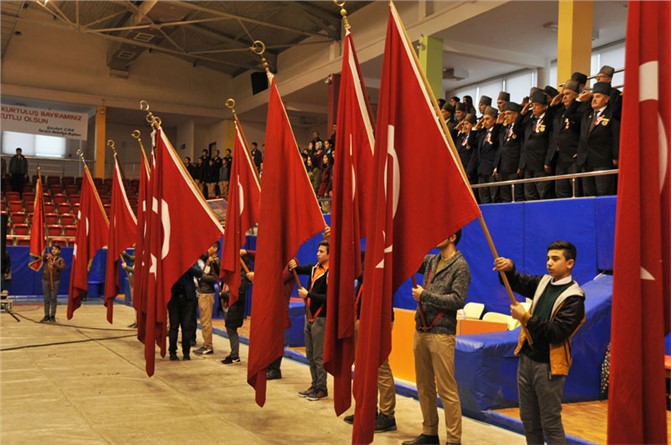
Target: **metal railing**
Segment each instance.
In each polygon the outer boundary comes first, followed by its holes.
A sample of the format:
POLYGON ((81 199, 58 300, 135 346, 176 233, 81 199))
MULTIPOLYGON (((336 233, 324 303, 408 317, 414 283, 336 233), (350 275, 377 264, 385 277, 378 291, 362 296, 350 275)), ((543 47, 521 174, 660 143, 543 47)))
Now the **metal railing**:
POLYGON ((511 186, 512 202, 515 202, 515 186, 530 183, 534 183, 561 180, 567 180, 571 181, 572 197, 576 198, 576 179, 601 176, 614 175, 619 174, 619 169, 612 169, 608 170, 604 170, 589 172, 547 176, 543 177, 501 181, 497 181, 488 183, 474 184, 470 185, 474 189, 493 187, 511 186))

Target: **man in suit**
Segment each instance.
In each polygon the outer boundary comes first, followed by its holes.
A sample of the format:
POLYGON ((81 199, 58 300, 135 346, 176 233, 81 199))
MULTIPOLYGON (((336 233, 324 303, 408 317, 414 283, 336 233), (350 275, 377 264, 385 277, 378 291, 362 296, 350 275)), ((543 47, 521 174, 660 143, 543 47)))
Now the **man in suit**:
MULTIPOLYGON (((519 165, 521 153, 522 142, 524 135, 523 117, 520 113, 521 109, 520 105, 514 102, 505 102, 503 114, 505 115, 504 126, 500 132, 500 148, 496 155, 494 172, 493 173, 495 180, 499 181, 503 181, 519 179, 520 172, 519 165)), ((499 187, 501 202, 512 202, 512 193, 511 186, 499 187)), ((515 186, 515 201, 524 201, 524 192, 522 184, 515 186)))
MULTIPOLYGON (((536 89, 531 96, 531 106, 532 112, 525 117, 525 137, 522 154, 520 160, 520 169, 524 171, 524 179, 546 177, 551 171, 550 163, 553 153, 550 149, 550 136, 552 129, 552 114, 548 109, 548 96, 542 89, 536 89)), ((547 181, 534 183, 528 183, 524 184, 525 200, 547 199, 551 184, 547 181)))
MULTIPOLYGON (((470 161, 467 171, 470 176, 477 176, 479 185, 493 182, 493 174, 494 164, 499 146, 499 138, 498 136, 501 125, 496 123, 498 115, 497 110, 491 107, 487 107, 484 111, 484 115, 480 122, 473 128, 477 131, 477 148, 474 152, 470 161)), ((496 187, 483 187, 478 189, 481 204, 497 202, 498 198, 498 191, 496 187)))
MULTIPOLYGON (((613 108, 610 103, 611 88, 608 83, 597 82, 593 87, 591 104, 592 110, 584 115, 581 124, 581 129, 577 157, 577 162, 581 172, 587 172, 609 170, 618 167, 620 121, 613 116, 613 108)), ((596 196, 616 194, 615 175, 606 175, 593 177, 583 178, 583 189, 586 196, 596 196)))
MULTIPOLYGON (((554 130, 557 154, 556 167, 556 175, 578 173, 577 161, 577 154, 582 118, 587 109, 586 104, 577 101, 579 86, 578 81, 570 80, 564 84, 561 94, 553 100, 552 105, 557 104, 557 109, 554 130)), ((555 185, 556 198, 569 198, 573 196, 572 186, 570 180, 556 180, 555 185)))

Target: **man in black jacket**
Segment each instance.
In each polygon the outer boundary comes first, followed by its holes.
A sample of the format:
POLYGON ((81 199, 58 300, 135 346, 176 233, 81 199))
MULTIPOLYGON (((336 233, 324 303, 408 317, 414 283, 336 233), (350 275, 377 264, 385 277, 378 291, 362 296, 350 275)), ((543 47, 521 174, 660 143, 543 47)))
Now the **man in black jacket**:
MULTIPOLYGON (((525 125, 525 139, 519 167, 524 171, 524 179, 546 177, 551 171, 550 163, 554 152, 550 147, 550 137, 552 130, 552 114, 548 107, 548 96, 544 91, 539 89, 534 92, 531 97, 532 112, 527 117, 525 125)), ((524 184, 525 200, 547 199, 551 184, 547 181, 541 182, 524 184)))
MULTIPOLYGON (((514 102, 507 102, 503 105, 505 117, 504 126, 500 132, 500 148, 497 153, 493 175, 496 181, 503 181, 520 179, 520 173, 519 164, 521 153, 522 142, 524 135, 523 117, 520 113, 521 109, 520 105, 514 102)), ((499 188, 501 202, 512 202, 512 186, 504 186, 499 188)), ((515 187, 515 201, 519 202, 524 200, 524 192, 522 184, 515 187)))
MULTIPOLYGON (((602 171, 618 167, 620 123, 613 115, 613 111, 610 101, 611 89, 608 83, 596 83, 593 88, 591 101, 592 111, 584 114, 581 124, 581 130, 577 156, 577 162, 582 172, 602 171)), ((607 175, 593 177, 583 178, 583 189, 585 196, 604 195, 616 194, 615 175, 607 175)))
POLYGON ((184 360, 190 360, 191 338, 195 329, 193 321, 193 315, 196 309, 196 293, 194 277, 198 278, 202 276, 203 272, 197 263, 196 263, 180 277, 180 279, 172 286, 171 293, 171 298, 168 304, 168 309, 170 325, 169 336, 169 348, 170 360, 174 361, 179 360, 177 353, 177 346, 178 332, 181 325, 182 332, 182 351, 184 360))
POLYGON ((543 444, 546 438, 548 444, 565 444, 566 439, 561 417, 563 388, 572 361, 570 344, 572 336, 585 319, 584 292, 572 278, 571 273, 575 263, 577 251, 574 245, 565 241, 555 241, 547 247, 547 274, 534 276, 519 273, 510 259, 499 257, 494 260, 494 270, 505 272, 513 291, 534 300, 528 313, 521 304, 511 305, 511 315, 526 328, 521 330, 515 354, 520 356, 517 378, 521 418, 528 444, 543 444))
MULTIPOLYGON (((477 149, 474 151, 467 169, 469 176, 477 176, 479 185, 493 182, 493 176, 494 164, 499 147, 499 132, 501 125, 496 123, 498 114, 497 110, 491 107, 487 107, 484 112, 484 115, 474 128, 477 132, 477 149)), ((483 187, 478 189, 479 196, 481 204, 493 203, 498 201, 498 191, 497 187, 483 187)))
POLYGON ((203 255, 199 261, 203 264, 202 276, 199 281, 199 285, 197 294, 199 307, 203 342, 202 347, 193 352, 199 355, 206 355, 213 354, 212 331, 212 314, 214 303, 215 285, 219 280, 220 262, 218 256, 218 252, 220 247, 219 242, 215 242, 209 247, 207 252, 203 255))
POLYGON ((298 294, 305 302, 306 311, 305 334, 306 355, 309 363, 312 381, 311 385, 307 390, 299 392, 299 396, 314 402, 328 397, 327 382, 327 374, 323 364, 324 341, 325 336, 327 292, 329 263, 329 245, 328 241, 321 241, 318 246, 317 257, 318 262, 299 266, 293 258, 289 263, 289 271, 295 271, 299 274, 309 274, 308 288, 298 287, 298 294))

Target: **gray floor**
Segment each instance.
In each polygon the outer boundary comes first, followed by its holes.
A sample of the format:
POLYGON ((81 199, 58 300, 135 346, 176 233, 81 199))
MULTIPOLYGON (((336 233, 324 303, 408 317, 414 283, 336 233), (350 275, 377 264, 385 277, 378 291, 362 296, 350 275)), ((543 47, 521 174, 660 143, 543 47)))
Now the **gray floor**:
MULTIPOLYGON (((145 375, 142 345, 134 338, 134 330, 124 328, 133 320, 132 308, 115 306, 115 324, 110 326, 105 319, 105 308, 101 306, 82 306, 70 322, 65 320, 65 307, 59 307, 57 325, 34 323, 44 315, 40 304, 14 305, 22 320, 19 324, 7 314, 0 314, 1 368, 1 443, 6 444, 206 444, 215 443, 238 444, 347 444, 351 442, 351 426, 334 416, 332 401, 307 402, 295 394, 309 385, 309 372, 307 366, 285 359, 282 366, 284 379, 268 382, 267 406, 260 408, 254 402, 254 392, 246 382, 246 346, 242 345, 243 366, 224 366, 218 362, 228 353, 228 339, 214 336, 215 355, 203 357, 194 356, 190 362, 174 362, 157 357, 155 376, 150 378, 145 375)), ((418 401, 398 396, 396 417, 399 431, 376 434, 374 444, 398 444, 417 435, 421 429, 421 417, 418 401)), ((490 425, 464 418, 463 444, 523 444, 522 436, 490 425)))

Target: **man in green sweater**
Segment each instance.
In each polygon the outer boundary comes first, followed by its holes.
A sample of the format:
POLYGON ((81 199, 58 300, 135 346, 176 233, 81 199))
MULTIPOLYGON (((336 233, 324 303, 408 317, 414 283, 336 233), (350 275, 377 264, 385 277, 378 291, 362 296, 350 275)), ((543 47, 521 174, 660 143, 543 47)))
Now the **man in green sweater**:
POLYGON ((561 417, 561 405, 565 380, 572 361, 570 343, 572 337, 585 319, 584 292, 572 278, 571 272, 575 264, 577 251, 574 245, 566 241, 555 241, 547 247, 547 274, 534 276, 519 273, 510 259, 499 257, 494 260, 494 270, 505 272, 513 291, 533 300, 528 313, 521 304, 511 305, 511 315, 523 325, 515 353, 520 355, 517 377, 520 413, 528 444, 543 444, 546 438, 548 444, 566 444, 566 439, 561 417))

